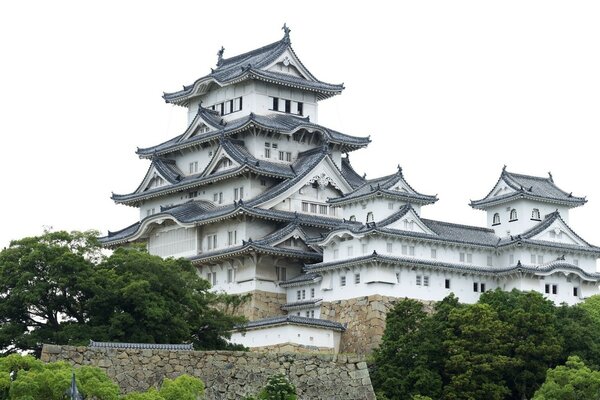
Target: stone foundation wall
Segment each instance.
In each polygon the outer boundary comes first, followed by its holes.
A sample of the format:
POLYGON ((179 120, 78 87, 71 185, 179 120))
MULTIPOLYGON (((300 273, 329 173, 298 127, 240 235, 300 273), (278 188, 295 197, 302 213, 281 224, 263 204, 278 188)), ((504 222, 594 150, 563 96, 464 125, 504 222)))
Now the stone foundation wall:
POLYGON ((206 400, 240 399, 247 395, 256 393, 264 386, 268 378, 277 373, 284 373, 296 387, 301 400, 323 399, 334 400, 376 400, 364 358, 357 356, 315 354, 208 351, 204 352, 130 349, 110 349, 66 346, 44 345, 41 358, 43 362, 66 361, 76 366, 91 365, 104 369, 110 378, 119 384, 123 392, 142 391, 159 385, 165 377, 174 378, 184 373, 201 378, 206 384, 206 400))
MULTIPOLYGON (((321 318, 341 323, 346 324, 346 331, 342 333, 340 348, 340 353, 370 354, 380 345, 385 328, 385 321, 388 310, 393 307, 398 298, 379 295, 372 295, 345 300, 341 300, 332 302, 323 302, 321 305, 321 318)), ((428 308, 434 302, 424 302, 428 308)))
POLYGON ((275 345, 251 348, 250 351, 257 352, 263 352, 286 353, 313 353, 330 354, 334 354, 334 348, 311 346, 306 346, 298 344, 292 343, 284 343, 275 345))
POLYGON ((241 306, 239 310, 241 314, 250 320, 256 320, 264 318, 276 316, 284 314, 280 307, 288 301, 285 293, 274 293, 262 291, 253 291, 245 294, 251 294, 251 298, 248 302, 241 306))

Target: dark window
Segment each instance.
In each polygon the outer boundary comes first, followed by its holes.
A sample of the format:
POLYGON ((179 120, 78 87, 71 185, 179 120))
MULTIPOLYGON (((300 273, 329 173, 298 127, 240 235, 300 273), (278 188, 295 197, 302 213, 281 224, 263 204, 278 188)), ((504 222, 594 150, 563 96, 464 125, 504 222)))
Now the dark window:
POLYGON ((299 102, 298 101, 297 106, 298 115, 303 115, 303 103, 299 102))
POLYGON ((273 100, 273 105, 272 109, 277 111, 278 109, 279 103, 279 99, 274 97, 273 100))
POLYGON ((479 286, 477 282, 474 282, 473 285, 473 290, 474 292, 478 292, 479 286))
POLYGON ((285 100, 285 112, 287 113, 291 113, 291 100, 285 100))
POLYGON ((548 294, 550 293, 550 286, 549 284, 545 284, 545 293, 548 294))
POLYGON ((557 294, 557 285, 552 285, 552 294, 557 294))
POLYGON ((481 283, 480 286, 480 292, 483 292, 481 293, 485 292, 486 288, 486 284, 485 283, 481 283))
POLYGON ((493 225, 496 225, 500 224, 500 217, 499 213, 495 213, 493 217, 493 225))
POLYGON ((578 287, 573 287, 573 296, 578 297, 578 287))
POLYGON ((450 289, 450 279, 445 279, 445 287, 446 289, 450 289))

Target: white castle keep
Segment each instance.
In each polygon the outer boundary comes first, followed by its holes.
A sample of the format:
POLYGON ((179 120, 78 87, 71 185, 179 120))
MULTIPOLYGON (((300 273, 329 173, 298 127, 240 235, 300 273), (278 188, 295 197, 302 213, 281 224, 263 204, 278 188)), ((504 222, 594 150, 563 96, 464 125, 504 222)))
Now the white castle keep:
POLYGON ((165 257, 185 257, 192 261, 216 291, 253 294, 243 313, 251 320, 243 332, 233 333, 232 341, 254 348, 273 349, 283 347, 364 353, 375 347, 381 337, 386 310, 394 299, 406 297, 437 302, 453 292, 462 302, 475 303, 482 292, 495 289, 537 291, 556 303, 574 304, 598 292, 599 274, 595 271, 600 249, 581 238, 569 227, 569 209, 586 203, 586 199, 561 190, 551 178, 523 175, 502 170, 490 193, 469 205, 487 213, 487 228, 468 226, 421 218, 420 208, 435 203, 438 197, 420 193, 408 184, 400 167, 391 175, 367 180, 352 168, 347 154, 367 147, 371 139, 341 133, 318 124, 318 102, 341 93, 344 85, 321 82, 304 66, 292 48, 288 29, 285 25, 282 40, 227 59, 220 50, 216 68, 179 92, 164 94, 165 102, 188 108, 189 127, 181 134, 153 147, 138 149, 137 154, 151 163, 135 192, 113 195, 114 202, 140 208, 140 221, 100 239, 105 246, 114 247, 130 242, 146 242, 149 253, 165 257))

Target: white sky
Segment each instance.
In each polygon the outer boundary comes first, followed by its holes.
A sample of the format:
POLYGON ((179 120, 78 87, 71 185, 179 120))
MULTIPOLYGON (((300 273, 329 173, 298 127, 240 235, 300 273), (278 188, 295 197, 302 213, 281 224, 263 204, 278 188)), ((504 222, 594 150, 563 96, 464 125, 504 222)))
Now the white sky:
POLYGON ((319 123, 354 136, 371 135, 372 145, 350 155, 354 168, 372 178, 393 172, 400 163, 408 181, 419 192, 439 195, 439 203, 423 208, 423 217, 484 226, 484 212, 470 209, 469 200, 484 197, 496 181, 505 163, 509 171, 537 175, 552 171, 556 183, 565 191, 588 196, 589 204, 571 211, 571 226, 588 241, 599 245, 600 191, 597 174, 600 164, 596 140, 600 127, 600 1, 398 1, 394 2, 304 1, 167 1, 33 1, 5 1, 0 4, 0 164, 2 177, 0 249, 18 237, 41 234, 44 226, 69 230, 118 230, 138 220, 138 210, 111 202, 110 193, 129 193, 137 187, 149 164, 135 155, 135 148, 154 145, 181 133, 187 124, 184 109, 163 103, 162 91, 172 92, 210 72, 222 44, 227 58, 281 39, 283 22, 290 26, 293 47, 305 65, 322 81, 345 84, 343 95, 321 102, 319 123))

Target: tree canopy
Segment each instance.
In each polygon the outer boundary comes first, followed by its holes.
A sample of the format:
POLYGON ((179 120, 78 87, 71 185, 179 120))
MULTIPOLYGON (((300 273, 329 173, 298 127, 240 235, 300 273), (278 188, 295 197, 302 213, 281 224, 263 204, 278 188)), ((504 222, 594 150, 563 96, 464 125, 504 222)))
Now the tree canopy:
POLYGON ((212 293, 208 282, 198 276, 194 266, 185 259, 165 259, 150 255, 139 247, 120 248, 105 257, 93 231, 84 233, 47 232, 43 235, 14 241, 0 253, 0 348, 6 353, 31 350, 39 354, 42 343, 63 344, 87 344, 89 340, 158 343, 176 343, 191 342, 199 349, 216 349, 229 347, 226 340, 229 331, 244 320, 231 312, 245 300, 237 296, 212 293))
POLYGON ((0 357, 0 400, 64 400, 66 391, 70 388, 73 372, 75 375, 77 387, 80 393, 84 394, 86 399, 111 400, 196 400, 204 394, 204 384, 200 379, 186 375, 181 375, 174 379, 165 378, 159 390, 152 388, 143 393, 132 393, 121 396, 119 387, 111 381, 102 369, 90 366, 83 366, 75 369, 70 365, 64 362, 44 363, 34 357, 14 354, 5 357, 0 357))
MULTIPOLYGON (((502 291, 496 290, 482 294, 478 303, 467 305, 458 303, 458 299, 452 295, 437 304, 431 313, 425 313, 423 303, 409 299, 399 300, 387 315, 385 332, 380 347, 374 353, 370 367, 372 381, 378 397, 390 399, 409 399, 419 395, 440 399, 510 399, 519 400, 532 397, 546 379, 548 370, 566 362, 569 356, 575 355, 594 369, 600 364, 600 324, 594 317, 600 310, 600 303, 593 297, 576 306, 556 306, 537 292, 502 291)), ((578 397, 539 397, 547 399, 573 399, 578 397)))

